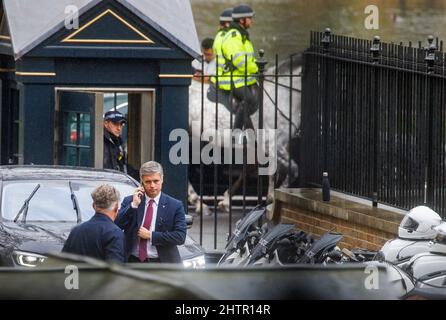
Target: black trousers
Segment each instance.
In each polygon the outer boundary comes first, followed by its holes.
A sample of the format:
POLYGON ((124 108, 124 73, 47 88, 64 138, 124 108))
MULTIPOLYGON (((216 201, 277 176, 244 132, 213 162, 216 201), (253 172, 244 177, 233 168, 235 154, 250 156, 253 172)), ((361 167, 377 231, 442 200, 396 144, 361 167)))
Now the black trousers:
POLYGON ((232 110, 235 114, 234 123, 233 129, 242 129, 243 127, 246 129, 254 129, 250 116, 258 110, 259 106, 259 86, 256 84, 254 84, 246 87, 245 86, 238 88, 233 88, 233 97, 240 102, 236 104, 237 110, 232 110))
POLYGON ((208 100, 215 103, 218 98, 218 102, 222 104, 230 111, 230 91, 220 89, 216 89, 215 84, 211 83, 208 88, 207 95, 208 100))
MULTIPOLYGON (((249 128, 254 129, 250 116, 258 110, 259 104, 259 85, 254 84, 246 87, 245 86, 238 88, 234 88, 230 91, 218 89, 218 102, 223 104, 227 109, 235 115, 233 128, 236 129, 249 128)), ((207 98, 212 102, 216 102, 217 98, 217 90, 212 83, 209 87, 207 94, 207 98)))

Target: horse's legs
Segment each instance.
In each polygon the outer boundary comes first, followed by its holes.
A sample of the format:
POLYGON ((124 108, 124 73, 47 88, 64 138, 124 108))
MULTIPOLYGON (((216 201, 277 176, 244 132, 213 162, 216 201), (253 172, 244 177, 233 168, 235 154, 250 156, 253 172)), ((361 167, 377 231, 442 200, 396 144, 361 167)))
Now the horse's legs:
POLYGON ((223 200, 221 200, 218 204, 218 209, 223 210, 221 211, 227 212, 229 211, 230 199, 231 195, 235 194, 240 187, 241 184, 243 180, 243 174, 239 175, 237 179, 230 187, 230 188, 225 191, 223 195, 223 200))
MULTIPOLYGON (((201 206, 201 200, 199 196, 194 189, 192 185, 189 180, 188 185, 188 201, 191 205, 195 206, 195 210, 196 214, 201 214, 200 210, 201 206)), ((207 216, 211 214, 211 213, 208 207, 204 202, 202 205, 203 213, 207 216)))
POLYGON ((275 174, 273 174, 268 176, 268 184, 267 199, 267 203, 273 202, 274 200, 275 181, 275 174))
MULTIPOLYGON (((225 211, 223 212, 228 212, 229 210, 229 203, 230 197, 236 193, 239 189, 243 181, 243 173, 241 173, 238 177, 236 181, 231 185, 229 189, 225 191, 223 196, 223 200, 218 203, 218 209, 225 211)), ((255 171, 256 167, 257 169, 256 165, 247 165, 246 179, 247 178, 255 171)))

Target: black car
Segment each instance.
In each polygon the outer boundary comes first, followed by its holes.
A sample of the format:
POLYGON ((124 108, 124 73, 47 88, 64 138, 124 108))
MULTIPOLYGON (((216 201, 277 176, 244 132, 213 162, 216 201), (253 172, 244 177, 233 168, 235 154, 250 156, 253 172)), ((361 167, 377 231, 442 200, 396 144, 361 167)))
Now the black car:
MULTIPOLYGON (((0 266, 35 267, 46 260, 45 254, 52 252, 60 252, 72 228, 77 224, 90 219, 94 213, 90 194, 94 188, 103 183, 108 183, 116 187, 120 192, 122 197, 132 194, 139 183, 125 174, 117 171, 67 167, 29 165, 31 166, 0 166, 0 266)), ((204 249, 187 235, 185 244, 178 247, 185 267, 199 268, 205 266, 204 249)))

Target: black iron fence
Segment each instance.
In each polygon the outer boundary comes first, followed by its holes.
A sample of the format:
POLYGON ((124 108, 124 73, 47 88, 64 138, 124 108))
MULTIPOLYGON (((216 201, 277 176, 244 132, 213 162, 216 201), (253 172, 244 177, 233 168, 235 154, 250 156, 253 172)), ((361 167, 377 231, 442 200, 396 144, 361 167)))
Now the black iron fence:
MULTIPOLYGON (((277 146, 286 150, 284 158, 278 159, 278 170, 273 180, 277 186, 285 181, 288 186, 296 182, 296 174, 293 170, 293 165, 298 159, 292 159, 293 148, 287 144, 299 138, 299 124, 294 120, 300 112, 300 99, 301 87, 295 83, 300 79, 301 55, 293 55, 280 62, 277 54, 274 62, 267 62, 264 58, 264 51, 260 50, 256 60, 260 71, 256 74, 249 74, 245 67, 245 74, 236 76, 231 73, 231 82, 241 78, 245 81, 244 91, 249 78, 253 77, 257 79, 258 91, 257 103, 258 108, 252 119, 254 130, 270 129, 279 130, 281 135, 287 135, 285 139, 287 146, 277 146)), ((248 163, 247 154, 247 141, 243 138, 243 163, 224 163, 222 150, 221 163, 206 164, 202 161, 198 164, 191 162, 189 173, 189 178, 191 183, 198 195, 196 203, 203 213, 203 205, 208 205, 213 215, 212 219, 213 235, 213 248, 217 248, 217 235, 221 233, 231 233, 235 220, 233 216, 235 206, 239 214, 245 215, 249 209, 257 205, 266 205, 269 177, 264 175, 259 175, 259 170, 263 165, 258 164, 257 157, 254 165, 248 163), (229 190, 229 204, 227 214, 218 209, 224 190, 229 190), (219 224, 221 215, 225 215, 227 229, 222 229, 219 224)), ((230 112, 229 120, 221 126, 222 109, 236 110, 235 103, 243 109, 245 122, 242 131, 246 131, 246 121, 250 116, 245 112, 248 108, 235 98, 233 84, 228 94, 217 89, 221 78, 212 74, 199 74, 195 79, 200 86, 198 103, 200 108, 197 131, 202 134, 205 129, 234 129, 234 112, 230 112), (212 75, 216 79, 215 84, 205 83, 212 75), (212 113, 212 123, 207 122, 205 117, 212 113), (214 89, 215 93, 209 94, 209 89, 214 89), (226 109, 221 107, 226 101, 226 109)), ((205 222, 205 217, 201 215, 198 222, 199 226, 199 243, 204 244, 204 234, 209 226, 205 222)), ((201 69, 206 70, 203 56, 201 69)), ((198 105, 189 105, 190 114, 192 107, 197 109, 198 105)), ((215 62, 215 69, 218 69, 218 55, 215 62)), ((198 152, 203 151, 203 144, 198 152)), ((259 146, 256 141, 256 151, 259 146)), ((249 60, 246 55, 245 61, 249 60)))
POLYGON ((310 46, 304 54, 302 105, 302 178, 305 186, 320 186, 323 172, 328 172, 331 186, 336 190, 371 199, 375 206, 378 202, 406 209, 425 203, 446 218, 446 190, 444 186, 446 179, 446 95, 446 59, 442 43, 430 36, 424 48, 421 42, 415 45, 381 43, 379 36, 370 41, 335 35, 328 29, 324 32, 312 32, 310 46))

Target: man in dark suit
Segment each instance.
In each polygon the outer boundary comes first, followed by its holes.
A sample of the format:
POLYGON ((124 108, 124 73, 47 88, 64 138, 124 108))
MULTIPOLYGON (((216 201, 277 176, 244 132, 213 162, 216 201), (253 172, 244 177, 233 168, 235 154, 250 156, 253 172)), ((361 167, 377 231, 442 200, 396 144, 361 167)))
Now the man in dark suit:
POLYGON ((79 225, 73 228, 64 246, 62 251, 87 256, 104 260, 109 260, 121 263, 124 263, 124 233, 113 223, 116 217, 118 212, 120 197, 119 192, 112 186, 104 184, 95 189, 91 194, 93 201, 93 207, 96 213, 90 220, 79 225))
POLYGON ((177 246, 184 243, 187 229, 185 219, 185 212, 182 202, 171 197, 161 191, 163 182, 163 169, 161 165, 153 160, 142 165, 140 169, 140 174, 142 186, 136 189, 134 194, 125 198, 122 203, 118 216, 115 222, 125 232, 125 255, 128 262, 148 262, 181 263, 182 261, 177 246))

